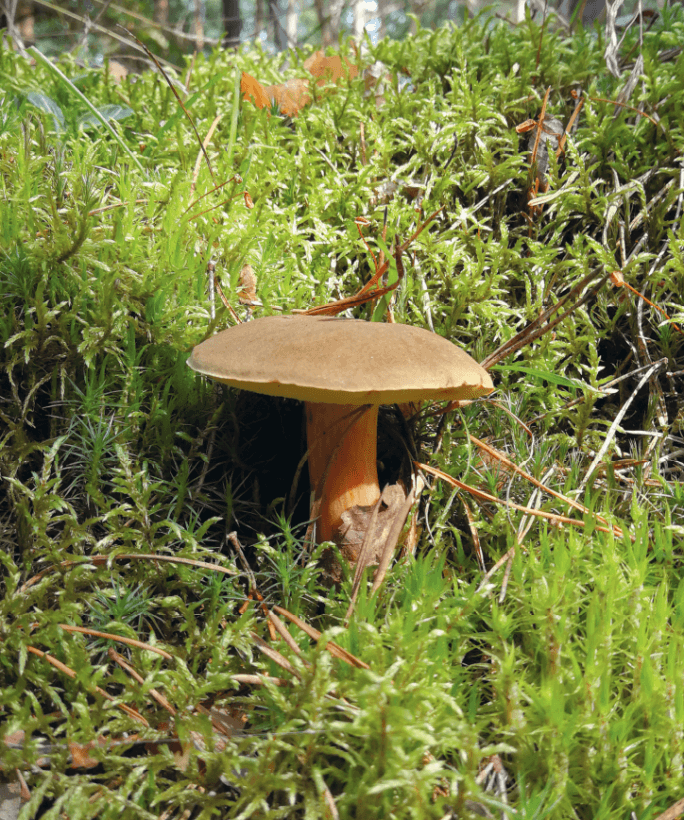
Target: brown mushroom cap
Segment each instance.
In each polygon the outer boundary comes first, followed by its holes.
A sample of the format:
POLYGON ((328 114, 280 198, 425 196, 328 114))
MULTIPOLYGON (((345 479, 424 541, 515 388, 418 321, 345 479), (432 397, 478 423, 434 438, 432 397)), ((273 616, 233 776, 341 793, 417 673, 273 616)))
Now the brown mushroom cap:
POLYGON ((477 398, 493 391, 490 375, 468 354, 444 338, 425 330, 407 325, 369 322, 360 320, 304 316, 268 316, 232 327, 215 335, 194 348, 187 364, 195 371, 227 384, 250 391, 312 402, 353 405, 402 403, 430 400, 460 400, 477 398))

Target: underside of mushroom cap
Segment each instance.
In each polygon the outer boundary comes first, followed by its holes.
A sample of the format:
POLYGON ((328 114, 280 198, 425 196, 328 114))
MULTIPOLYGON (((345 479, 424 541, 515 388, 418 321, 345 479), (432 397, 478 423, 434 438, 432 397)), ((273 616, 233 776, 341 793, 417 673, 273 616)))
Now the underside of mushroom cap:
POLYGON ((399 403, 432 400, 466 400, 486 395, 494 389, 490 376, 472 357, 446 339, 428 331, 407 325, 369 322, 361 320, 303 316, 271 316, 257 319, 222 331, 194 348, 187 364, 195 371, 232 386, 264 394, 287 397, 304 401, 354 405, 399 403))

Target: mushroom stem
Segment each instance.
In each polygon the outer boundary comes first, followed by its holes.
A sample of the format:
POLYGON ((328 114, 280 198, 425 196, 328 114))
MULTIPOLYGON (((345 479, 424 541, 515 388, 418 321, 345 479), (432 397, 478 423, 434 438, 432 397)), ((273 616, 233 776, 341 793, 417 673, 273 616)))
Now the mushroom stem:
POLYGON ((311 486, 315 494, 315 500, 320 502, 319 519, 317 523, 317 542, 331 540, 342 521, 341 514, 355 505, 368 506, 376 504, 380 496, 376 462, 378 405, 362 406, 306 402, 307 438, 309 449, 309 470, 311 486))

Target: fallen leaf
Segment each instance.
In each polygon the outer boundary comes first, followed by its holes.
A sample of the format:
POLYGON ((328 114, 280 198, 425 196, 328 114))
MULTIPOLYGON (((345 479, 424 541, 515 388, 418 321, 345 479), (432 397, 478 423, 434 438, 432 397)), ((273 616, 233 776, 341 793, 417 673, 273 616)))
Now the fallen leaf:
POLYGON ((249 264, 245 264, 242 268, 239 275, 239 284, 241 291, 239 297, 240 304, 245 305, 251 305, 258 301, 256 290, 257 278, 252 268, 249 264))
POLYGON ((241 94, 243 100, 252 100, 258 109, 270 108, 270 100, 263 87, 255 78, 243 71, 241 78, 241 94))
POLYGON ((342 80, 347 78, 352 79, 358 75, 358 67, 352 63, 345 57, 344 58, 339 55, 325 55, 324 51, 319 50, 311 54, 303 64, 304 68, 312 74, 316 79, 319 86, 331 82, 338 84, 342 80))
POLYGON ((407 402, 405 403, 401 403, 397 405, 402 414, 407 420, 417 416, 421 409, 421 402, 407 402))
POLYGON ((532 131, 528 141, 528 149, 532 155, 535 144, 537 144, 536 165, 536 175, 539 182, 539 187, 542 192, 546 191, 548 187, 546 175, 549 165, 549 151, 557 152, 560 145, 560 141, 566 131, 562 121, 548 115, 544 118, 538 138, 536 129, 532 131))
MULTIPOLYGON (((340 553, 350 565, 356 566, 361 556, 364 540, 368 539, 371 548, 368 560, 364 562, 365 566, 378 565, 384 552, 388 535, 406 497, 405 491, 398 485, 389 485, 383 490, 381 506, 376 515, 373 532, 369 532, 374 514, 375 506, 354 506, 341 514, 342 522, 334 534, 333 539, 338 546, 340 553)), ((331 550, 326 550, 322 557, 323 576, 326 582, 340 584, 343 578, 343 573, 336 556, 331 550)))
POLYGON ((287 81, 281 84, 269 86, 264 90, 268 98, 277 104, 278 108, 283 115, 293 117, 297 115, 311 100, 311 96, 309 92, 310 81, 307 79, 295 78, 287 81))
POLYGON ((310 80, 299 78, 292 79, 280 84, 264 87, 253 77, 243 71, 241 79, 241 89, 242 99, 252 101, 258 109, 270 109, 274 103, 284 116, 295 116, 311 99, 309 92, 310 80))
POLYGON ((107 65, 109 74, 116 84, 124 81, 128 74, 127 68, 119 62, 114 60, 109 60, 107 65))
MULTIPOLYGON (((243 100, 251 100, 258 109, 269 109, 275 104, 280 112, 286 116, 294 117, 311 101, 310 78, 294 78, 281 83, 265 87, 249 74, 243 72, 241 76, 241 95, 243 100)), ((315 78, 318 85, 324 85, 329 82, 338 83, 346 78, 352 79, 358 75, 358 67, 345 58, 335 55, 327 56, 321 51, 316 51, 304 62, 304 68, 315 78)))
POLYGON ((68 744, 68 748, 71 755, 71 761, 70 765, 74 768, 91 768, 100 765, 101 761, 96 758, 91 756, 90 753, 93 748, 107 746, 107 741, 102 735, 98 740, 89 742, 85 744, 80 744, 72 742, 68 744))

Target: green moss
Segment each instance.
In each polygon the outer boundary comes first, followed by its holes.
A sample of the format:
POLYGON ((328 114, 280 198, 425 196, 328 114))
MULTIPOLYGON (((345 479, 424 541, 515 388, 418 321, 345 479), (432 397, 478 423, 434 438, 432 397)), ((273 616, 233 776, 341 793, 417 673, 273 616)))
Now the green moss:
MULTIPOLYGON (((644 73, 624 110, 612 104, 623 84, 604 69, 602 39, 585 30, 570 38, 529 21, 520 26, 472 21, 372 47, 391 73, 380 109, 358 79, 288 119, 235 99, 238 71, 247 71, 267 83, 301 75, 305 54, 293 53, 285 76, 278 61, 258 49, 197 57, 184 101, 202 137, 220 116, 210 144, 211 176, 189 123, 161 76, 147 72, 120 85, 63 57, 56 71, 0 50, 0 473, 0 711, 0 739, 25 730, 24 746, 0 745, 5 772, 40 758, 39 737, 52 743, 50 770, 28 769, 33 796, 22 816, 148 817, 192 807, 195 817, 323 817, 330 793, 342 818, 439 818, 479 800, 498 813, 505 798, 521 817, 613 818, 657 816, 682 794, 682 490, 678 483, 682 334, 631 292, 604 287, 586 304, 493 369, 499 401, 464 407, 444 424, 425 411, 413 432, 424 459, 487 492, 564 515, 567 507, 481 457, 466 431, 507 453, 537 479, 587 505, 583 529, 524 523, 521 512, 481 503, 436 482, 418 510, 419 557, 398 562, 372 600, 363 584, 352 622, 343 627, 351 586, 325 591, 302 543, 306 498, 295 513, 286 501, 300 449, 297 407, 261 403, 203 382, 184 366, 191 346, 232 321, 220 298, 208 304, 208 263, 236 309, 240 269, 248 262, 257 274, 258 314, 306 308, 355 293, 374 271, 372 256, 410 237, 427 214, 443 209, 404 256, 405 278, 396 296, 396 320, 435 329, 483 360, 593 271, 596 282, 614 270, 681 324, 684 238, 681 225, 682 56, 658 57, 684 37, 681 9, 666 9, 643 38, 644 73), (279 642, 297 676, 257 652, 252 632, 268 636, 260 609, 238 610, 250 585, 225 536, 236 528, 266 603, 285 606, 370 665, 370 670, 347 667, 291 626, 301 657, 279 642), (514 127, 538 114, 549 85, 548 113, 567 123, 575 104, 570 92, 580 85, 588 95, 564 155, 551 159, 544 205, 530 212, 528 138, 514 127), (167 744, 93 750, 102 766, 92 772, 68 769, 68 744, 126 737, 142 727, 94 691, 96 684, 149 720, 145 738, 179 736, 188 755, 182 767, 167 744), (126 653, 144 682, 137 683, 108 657, 104 640, 65 631, 60 623, 112 631, 166 648, 173 660, 132 647, 126 653), (668 362, 631 403, 604 459, 614 462, 588 482, 585 473, 641 375, 631 375, 604 396, 600 386, 648 362, 668 362), (249 725, 217 751, 214 727, 195 706, 215 699, 247 715, 249 725), (482 588, 464 501, 489 567, 515 547, 505 583, 503 567, 482 588), (229 571, 219 576, 202 567, 114 557, 149 553, 211 562, 229 571), (508 774, 508 795, 479 776, 496 753, 508 774), (288 676, 292 687, 238 685, 234 674, 288 676), (178 712, 170 729, 152 690, 163 692, 178 712), (624 538, 601 531, 593 512, 624 528, 624 538), (76 672, 72 679, 28 647, 46 652, 76 672), (71 84, 108 120, 105 128, 71 84), (382 198, 386 181, 397 182, 397 195, 382 198), (420 205, 402 188, 421 185, 420 205), (355 218, 369 220, 361 239, 355 218)), ((629 32, 622 53, 638 42, 629 32)))

